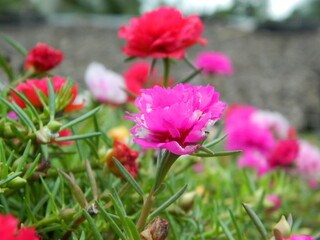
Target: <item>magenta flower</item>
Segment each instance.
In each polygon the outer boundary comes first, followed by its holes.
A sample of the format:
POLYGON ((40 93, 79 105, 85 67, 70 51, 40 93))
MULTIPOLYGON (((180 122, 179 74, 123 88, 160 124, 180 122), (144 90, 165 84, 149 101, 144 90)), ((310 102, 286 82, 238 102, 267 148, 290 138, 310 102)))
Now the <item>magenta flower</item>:
POLYGON ((199 69, 203 67, 202 74, 210 75, 214 75, 229 76, 233 74, 233 67, 229 58, 226 56, 222 54, 217 52, 210 51, 208 52, 203 52, 199 53, 195 61, 195 64, 199 69))
POLYGON ((290 238, 284 239, 282 240, 313 240, 313 238, 309 236, 301 235, 291 235, 290 238))
POLYGON ((132 117, 125 117, 137 123, 130 131, 135 137, 134 142, 146 148, 159 148, 166 149, 175 154, 179 155, 190 154, 201 146, 197 143, 205 137, 205 133, 210 126, 219 120, 225 108, 225 103, 219 101, 219 93, 215 92, 213 87, 209 85, 205 87, 201 86, 192 86, 188 84, 179 84, 172 88, 164 88, 156 86, 151 89, 141 89, 142 94, 135 100, 135 104, 141 112, 133 115, 131 113, 132 117))

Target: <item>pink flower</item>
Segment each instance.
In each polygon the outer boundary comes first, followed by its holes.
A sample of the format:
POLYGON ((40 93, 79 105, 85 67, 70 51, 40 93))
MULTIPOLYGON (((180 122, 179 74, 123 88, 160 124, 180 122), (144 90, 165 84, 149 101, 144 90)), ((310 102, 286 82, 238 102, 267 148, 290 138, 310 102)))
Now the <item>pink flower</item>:
POLYGON ((290 238, 282 239, 283 240, 313 240, 313 238, 309 236, 301 235, 291 235, 290 238))
POLYGON ((1 215, 0 213, 0 224, 1 222, 0 229, 0 235, 2 240, 37 240, 39 239, 36 235, 34 228, 27 228, 23 226, 19 229, 18 228, 18 220, 16 219, 11 215, 1 215))
POLYGON ((245 150, 239 159, 237 163, 238 166, 241 167, 247 167, 252 168, 257 170, 258 177, 264 174, 270 170, 270 167, 267 161, 267 159, 266 154, 262 154, 260 151, 252 149, 253 150, 245 150))
POLYGON ((96 101, 104 103, 119 104, 123 104, 127 101, 127 96, 124 90, 125 88, 124 80, 122 76, 110 70, 106 69, 103 65, 99 63, 93 62, 88 67, 85 73, 85 81, 88 88, 91 93, 96 101))
POLYGON ((208 52, 200 52, 197 56, 195 63, 196 67, 201 68, 203 68, 201 74, 214 75, 229 76, 233 74, 233 68, 230 59, 226 56, 222 54, 217 52, 210 51, 208 52))
POLYGON ((295 139, 283 139, 285 140, 280 140, 275 146, 269 155, 267 159, 268 162, 271 167, 279 167, 277 166, 283 167, 287 166, 293 163, 298 154, 299 148, 298 141, 295 139))
POLYGON ((304 140, 300 140, 299 143, 299 150, 298 155, 295 161, 295 171, 303 176, 307 177, 310 181, 314 180, 318 179, 317 178, 320 174, 320 152, 319 148, 304 140))
POLYGON ((201 86, 192 86, 188 84, 179 84, 172 88, 164 88, 156 86, 151 89, 145 89, 141 90, 142 94, 135 100, 135 104, 141 112, 137 114, 131 114, 133 117, 125 117, 137 123, 130 131, 135 137, 134 141, 143 147, 150 148, 161 148, 166 149, 175 154, 179 155, 190 154, 201 146, 197 143, 205 137, 205 133, 210 125, 214 124, 220 117, 226 105, 219 101, 219 93, 215 92, 213 87, 209 85, 205 87, 201 86))
POLYGON ((29 51, 26 57, 24 66, 25 70, 32 69, 36 72, 44 72, 49 70, 53 68, 59 64, 63 59, 63 54, 58 50, 50 47, 43 43, 38 43, 36 46, 29 51))
POLYGON ((269 204, 269 207, 265 210, 268 212, 272 212, 278 209, 279 209, 279 208, 281 204, 281 200, 279 196, 275 194, 269 194, 265 196, 265 201, 268 206, 269 204))
POLYGON ((199 38, 203 30, 203 25, 198 16, 194 15, 185 18, 179 11, 171 7, 160 7, 159 9, 144 13, 140 18, 131 18, 129 27, 121 26, 117 36, 126 39, 127 45, 121 49, 127 55, 133 57, 140 57, 144 58, 148 57, 157 58, 173 58, 182 59, 185 54, 185 49, 197 43, 205 44, 207 40, 199 38))
POLYGON ((263 128, 269 129, 270 130, 279 138, 285 138, 288 136, 288 132, 290 128, 290 126, 288 120, 281 114, 277 112, 268 111, 264 110, 257 110, 251 117, 252 122, 263 128))

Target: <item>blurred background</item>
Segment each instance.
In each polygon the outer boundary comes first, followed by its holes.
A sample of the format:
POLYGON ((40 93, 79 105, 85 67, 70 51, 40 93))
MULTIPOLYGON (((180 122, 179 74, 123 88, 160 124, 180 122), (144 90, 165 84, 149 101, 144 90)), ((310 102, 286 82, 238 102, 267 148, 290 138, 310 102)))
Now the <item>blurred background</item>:
MULTIPOLYGON (((310 131, 320 134, 320 0, 174 0, 20 0, 0 0, 0 32, 9 35, 28 49, 32 47, 38 42, 44 42, 62 51, 66 58, 54 72, 64 77, 68 76, 82 84, 85 70, 89 63, 95 61, 103 63, 106 67, 122 74, 128 63, 123 62, 126 56, 119 51, 124 42, 117 37, 117 32, 120 25, 127 25, 131 16, 139 16, 142 12, 150 10, 162 5, 174 6, 187 15, 192 14, 200 15, 205 25, 203 37, 208 39, 208 43, 205 47, 198 46, 192 47, 188 52, 189 58, 194 59, 199 51, 215 51, 222 52, 230 58, 234 67, 234 76, 214 80, 215 84, 222 95, 222 99, 229 103, 237 102, 251 104, 260 108, 281 112, 288 118, 294 126, 301 130, 310 131)), ((0 54, 9 58, 13 66, 20 67, 23 61, 17 52, 4 42, 0 40, 0 54)), ((178 82, 188 75, 189 68, 182 62, 178 62, 174 67, 173 76, 178 82)), ((0 80, 4 82, 3 75, 0 71, 0 80)))

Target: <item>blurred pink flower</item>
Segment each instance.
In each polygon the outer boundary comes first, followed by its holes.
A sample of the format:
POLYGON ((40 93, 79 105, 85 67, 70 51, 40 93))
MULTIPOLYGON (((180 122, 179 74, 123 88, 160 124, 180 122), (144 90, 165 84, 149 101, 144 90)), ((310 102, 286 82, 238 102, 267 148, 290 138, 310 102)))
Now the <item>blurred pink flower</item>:
POLYGON ((87 86, 89 90, 92 94, 95 100, 102 103, 107 103, 116 104, 116 105, 125 103, 127 99, 126 93, 124 92, 125 86, 123 77, 119 74, 105 68, 102 64, 96 62, 92 62, 88 67, 85 73, 85 81, 87 86))
POLYGON ((285 167, 291 165, 289 164, 293 164, 298 154, 299 148, 298 142, 297 139, 285 139, 277 142, 277 143, 272 150, 268 156, 267 160, 269 165, 272 167, 285 167))
POLYGON ((288 120, 281 114, 277 112, 270 111, 264 110, 257 110, 251 117, 252 122, 263 128, 266 128, 270 130, 279 138, 285 138, 287 137, 290 126, 288 120))
POLYGON ((205 131, 220 118, 226 105, 219 101, 219 93, 215 92, 213 87, 209 85, 205 87, 201 86, 192 86, 188 84, 179 84, 171 88, 164 88, 156 86, 151 89, 141 89, 142 94, 135 100, 135 104, 141 112, 134 115, 132 112, 132 117, 125 117, 137 123, 130 131, 135 137, 134 141, 143 147, 150 148, 161 148, 166 149, 175 154, 179 155, 190 154, 201 146, 197 143, 205 137, 205 131))
POLYGON ((266 156, 259 151, 255 150, 246 150, 248 151, 244 151, 237 163, 238 166, 241 167, 247 167, 252 168, 257 170, 258 177, 264 174, 270 170, 270 166, 268 164, 266 156))
POLYGON ((291 235, 290 238, 282 239, 283 240, 313 240, 313 238, 309 236, 301 235, 291 235))
POLYGON ((266 210, 267 212, 271 212, 276 210, 280 207, 281 203, 281 200, 279 196, 275 194, 269 194, 265 196, 265 201, 268 206, 269 204, 269 206, 266 210))
POLYGON ((320 152, 319 148, 304 140, 300 140, 299 143, 299 150, 298 155, 295 161, 295 171, 310 180, 313 184, 315 187, 314 181, 311 180, 317 180, 317 179, 320 175, 320 152))
POLYGON ((19 118, 18 117, 15 112, 11 111, 10 110, 7 114, 7 117, 15 120, 19 118))
POLYGON ((229 76, 233 74, 233 69, 232 64, 229 58, 221 53, 216 52, 212 51, 207 51, 209 52, 200 52, 197 56, 196 61, 195 59, 195 64, 198 69, 203 68, 202 73, 202 74, 215 75, 229 76))

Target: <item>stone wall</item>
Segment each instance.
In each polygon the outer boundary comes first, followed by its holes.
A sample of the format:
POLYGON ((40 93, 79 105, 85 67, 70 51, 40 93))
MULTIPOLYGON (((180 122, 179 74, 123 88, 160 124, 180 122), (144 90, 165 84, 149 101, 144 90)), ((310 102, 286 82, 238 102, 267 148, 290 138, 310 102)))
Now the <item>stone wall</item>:
MULTIPOLYGON (((265 31, 255 32, 244 32, 231 27, 218 26, 208 22, 205 27, 204 37, 209 41, 205 47, 196 46, 189 50, 189 56, 192 60, 198 51, 207 50, 214 50, 222 52, 230 57, 234 65, 235 73, 232 77, 216 79, 215 83, 222 94, 223 100, 229 103, 233 102, 248 103, 264 109, 268 109, 281 112, 290 119, 294 126, 300 128, 319 129, 320 125, 320 31, 297 33, 274 33, 265 31)), ((89 24, 75 24, 63 27, 51 24, 0 26, 0 31, 10 35, 28 49, 38 42, 44 42, 63 51, 65 55, 65 61, 53 72, 65 76, 69 76, 83 84, 83 75, 88 64, 93 61, 101 62, 107 67, 121 73, 128 64, 122 61, 126 58, 120 51, 123 41, 117 38, 117 28, 106 28, 101 21, 100 25, 95 27, 89 24)), ((13 64, 17 66, 21 64, 21 58, 2 40, 0 44, 1 53, 11 56, 13 64)), ((190 71, 183 61, 177 63, 172 73, 175 79, 182 80, 190 71)), ((197 79, 196 81, 204 83, 212 80, 197 79)))

